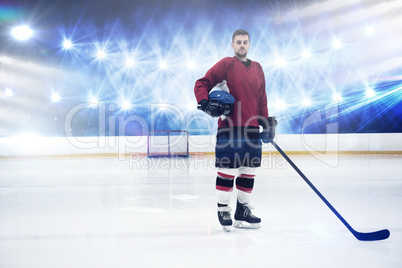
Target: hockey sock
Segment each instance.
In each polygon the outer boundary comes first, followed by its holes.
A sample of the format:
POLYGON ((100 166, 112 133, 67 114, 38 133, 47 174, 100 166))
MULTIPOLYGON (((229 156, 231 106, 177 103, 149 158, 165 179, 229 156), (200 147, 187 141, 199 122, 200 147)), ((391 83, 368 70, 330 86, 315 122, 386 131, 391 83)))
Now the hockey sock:
POLYGON ((242 204, 248 204, 250 201, 251 194, 254 186, 254 179, 255 175, 253 175, 241 174, 240 176, 236 178, 236 187, 238 190, 238 197, 237 195, 238 201, 242 204))
POLYGON ((230 202, 231 195, 233 190, 234 182, 234 178, 235 176, 219 172, 218 171, 218 175, 216 181, 216 189, 217 203, 223 205, 228 205, 230 202))

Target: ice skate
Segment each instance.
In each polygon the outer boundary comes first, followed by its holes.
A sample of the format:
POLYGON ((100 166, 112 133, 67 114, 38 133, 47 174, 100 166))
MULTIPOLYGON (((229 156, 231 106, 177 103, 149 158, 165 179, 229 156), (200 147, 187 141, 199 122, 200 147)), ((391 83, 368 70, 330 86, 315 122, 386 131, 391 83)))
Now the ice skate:
POLYGON ((233 226, 237 228, 248 229, 257 229, 261 227, 261 219, 253 215, 251 212, 252 207, 248 204, 242 204, 237 201, 237 206, 234 217, 235 221, 233 226))
POLYGON ((222 226, 223 230, 227 232, 230 232, 230 229, 233 223, 231 217, 231 208, 228 206, 221 206, 223 207, 218 207, 218 217, 219 221, 222 226))

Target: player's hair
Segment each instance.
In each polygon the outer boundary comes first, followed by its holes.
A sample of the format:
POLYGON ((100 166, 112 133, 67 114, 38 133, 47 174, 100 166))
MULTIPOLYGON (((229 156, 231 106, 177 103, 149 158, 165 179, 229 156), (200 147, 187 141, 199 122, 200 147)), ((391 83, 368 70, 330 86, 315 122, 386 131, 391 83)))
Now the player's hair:
POLYGON ((247 35, 249 39, 250 42, 250 36, 248 32, 244 30, 240 29, 239 29, 235 31, 232 36, 232 44, 234 41, 235 36, 242 35, 247 35))

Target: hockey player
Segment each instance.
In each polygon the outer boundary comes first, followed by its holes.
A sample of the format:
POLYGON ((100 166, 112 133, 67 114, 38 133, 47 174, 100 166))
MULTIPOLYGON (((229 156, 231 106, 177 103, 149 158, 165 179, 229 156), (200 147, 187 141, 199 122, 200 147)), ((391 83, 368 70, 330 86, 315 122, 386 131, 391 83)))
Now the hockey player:
MULTIPOLYGON (((231 226, 239 228, 259 228, 261 219, 251 213, 250 197, 253 189, 256 170, 261 164, 262 141, 266 144, 275 137, 276 121, 274 117, 268 118, 267 98, 265 88, 265 79, 263 70, 260 64, 247 58, 247 54, 250 46, 250 37, 248 32, 244 30, 237 30, 233 33, 231 45, 234 51, 234 57, 225 57, 208 70, 205 76, 196 81, 194 90, 199 109, 214 117, 220 117, 218 121, 217 140, 215 149, 217 173, 216 188, 218 219, 225 230, 229 231, 231 226), (214 99, 209 97, 210 92, 216 85, 226 82, 229 93, 234 97, 234 105, 222 105, 222 101, 214 95, 214 99), (233 224, 231 214, 230 201, 234 185, 236 185, 237 193, 237 201, 233 224), (260 124, 263 130, 260 134, 260 124)), ((226 95, 222 95, 227 99, 226 95)))

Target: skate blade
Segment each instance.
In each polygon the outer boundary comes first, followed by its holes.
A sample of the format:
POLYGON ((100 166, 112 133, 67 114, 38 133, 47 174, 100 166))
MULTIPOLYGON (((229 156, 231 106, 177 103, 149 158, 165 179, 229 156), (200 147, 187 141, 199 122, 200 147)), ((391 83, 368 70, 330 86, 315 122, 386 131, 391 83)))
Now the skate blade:
POLYGON ((236 219, 233 226, 236 228, 243 229, 257 229, 261 227, 261 224, 259 223, 249 223, 245 221, 238 221, 236 219))
POLYGON ((226 232, 230 232, 231 228, 230 230, 230 226, 222 226, 222 229, 226 232))

